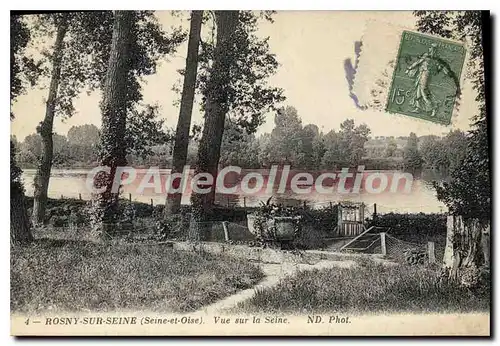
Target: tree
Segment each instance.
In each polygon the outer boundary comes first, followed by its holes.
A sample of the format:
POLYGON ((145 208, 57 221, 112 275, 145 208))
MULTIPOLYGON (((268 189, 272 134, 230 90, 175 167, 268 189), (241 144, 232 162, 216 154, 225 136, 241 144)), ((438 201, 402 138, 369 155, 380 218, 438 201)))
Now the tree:
POLYGON ((58 15, 54 15, 54 20, 57 31, 52 60, 52 73, 48 97, 46 103, 46 107, 45 118, 37 130, 40 134, 42 139, 42 147, 40 160, 34 182, 34 201, 32 219, 33 225, 39 225, 44 222, 47 199, 47 194, 53 157, 53 140, 52 136, 53 126, 58 89, 61 76, 61 71, 63 52, 63 41, 67 31, 69 23, 68 14, 64 13, 58 15))
POLYGON ((43 14, 35 17, 34 27, 39 30, 38 35, 51 36, 55 30, 56 39, 51 53, 42 50, 42 55, 47 58, 39 62, 42 66, 47 59, 48 65, 42 71, 50 80, 44 120, 40 124, 37 129, 42 139, 42 150, 37 171, 34 182, 34 202, 32 220, 36 226, 44 222, 50 173, 54 157, 53 128, 54 118, 58 115, 62 117, 71 117, 74 112, 73 101, 77 96, 80 90, 85 86, 92 90, 98 87, 103 77, 108 45, 110 41, 110 35, 111 11, 102 12, 70 12, 43 14))
POLYGON ((163 145, 169 143, 172 136, 169 129, 165 129, 164 119, 159 119, 159 110, 158 106, 146 105, 143 110, 134 109, 127 112, 125 135, 125 142, 128 143, 127 150, 127 154, 139 157, 144 158, 152 154, 152 147, 158 145, 163 145))
POLYGON ((94 124, 87 124, 79 126, 72 126, 69 130, 67 136, 70 154, 69 152, 70 159, 79 164, 90 165, 97 160, 97 149, 100 139, 100 130, 94 124))
POLYGON ((457 129, 449 132, 445 137, 442 142, 443 142, 444 151, 446 155, 448 163, 447 171, 454 171, 461 168, 461 165, 465 157, 467 149, 467 135, 462 131, 457 129))
MULTIPOLYGON (((181 173, 186 163, 189 141, 189 133, 191 125, 191 120, 196 84, 196 80, 198 65, 198 55, 201 31, 203 11, 191 11, 191 17, 190 30, 188 44, 188 48, 186 60, 186 68, 184 74, 184 81, 178 122, 175 137, 175 144, 173 154, 173 161, 171 173, 181 173)), ((178 213, 181 202, 182 193, 173 193, 167 195, 165 210, 165 216, 178 213)))
POLYGON ((482 236, 488 238, 491 216, 491 184, 488 140, 487 113, 491 110, 487 108, 484 78, 486 56, 483 55, 483 45, 490 43, 485 41, 483 26, 489 29, 490 18, 488 14, 477 11, 459 11, 455 12, 447 11, 438 12, 430 11, 415 11, 418 20, 417 24, 420 30, 448 38, 468 41, 470 53, 468 62, 469 72, 468 76, 472 81, 473 87, 477 94, 476 100, 479 104, 478 112, 472 119, 472 129, 467 135, 465 154, 459 165, 454 165, 449 183, 435 184, 438 198, 446 204, 452 214, 463 217, 466 224, 479 223, 479 227, 464 227, 460 233, 456 233, 457 229, 452 227, 448 228, 447 242, 452 251, 447 252, 443 262, 449 267, 451 276, 455 278, 459 277, 461 272, 466 272, 471 268, 476 268, 482 263, 489 264, 489 243, 485 242, 481 247, 482 236))
POLYGON ((426 168, 435 169, 442 171, 446 171, 449 166, 449 162, 447 152, 448 148, 444 144, 443 139, 437 136, 427 136, 419 138, 420 144, 419 152, 420 152, 423 164, 426 168))
POLYGON ((16 162, 16 149, 14 144, 11 140, 10 145, 10 220, 10 238, 11 244, 25 243, 30 241, 33 239, 29 219, 27 214, 24 196, 24 187, 22 181, 22 171, 18 166, 16 162))
MULTIPOLYGON (((198 160, 195 173, 209 173, 214 179, 217 175, 217 167, 219 160, 226 113, 230 110, 228 106, 230 75, 230 71, 233 64, 235 46, 234 42, 239 15, 238 11, 216 11, 217 35, 217 42, 214 54, 213 64, 206 88, 205 122, 198 152, 198 160)), ((198 238, 205 239, 207 235, 205 228, 200 223, 207 220, 211 213, 213 198, 206 194, 193 193, 191 198, 192 206, 192 220, 190 228, 190 238, 198 238)))
MULTIPOLYGON (((27 213, 24 195, 24 187, 21 178, 22 171, 17 164, 16 159, 16 148, 14 142, 11 137, 10 146, 10 241, 12 245, 31 241, 33 238, 31 231, 31 227, 27 213)), ((30 32, 26 24, 24 24, 19 16, 11 14, 10 19, 10 26, 11 30, 10 35, 11 48, 10 56, 11 60, 10 65, 10 98, 12 103, 17 96, 23 92, 24 88, 22 66, 28 60, 20 58, 30 39, 30 32)), ((13 119, 15 116, 11 113, 9 118, 13 119)))
MULTIPOLYGON (((52 135, 54 116, 71 117, 74 112, 73 101, 84 87, 89 90, 102 88, 109 58, 112 33, 113 13, 109 11, 95 11, 93 12, 73 12, 55 13, 39 15, 35 27, 40 28, 42 33, 49 35, 56 30, 56 39, 52 54, 48 54, 50 65, 46 70, 51 79, 45 117, 39 128, 44 143, 39 167, 35 181, 35 203, 33 213, 33 221, 38 224, 42 222, 44 217, 48 184, 53 155, 52 150, 52 135)), ((137 78, 146 75, 154 73, 156 69, 156 60, 168 53, 184 39, 184 34, 179 30, 174 30, 171 35, 165 35, 152 11, 138 11, 136 24, 132 33, 134 37, 130 60, 136 75, 128 74, 126 83, 129 85, 127 97, 127 109, 132 112, 132 107, 142 100, 141 89, 137 78)), ((47 55, 46 51, 41 53, 47 55)))
POLYGON ((299 164, 302 168, 306 168, 310 169, 317 168, 317 151, 319 150, 318 145, 318 137, 320 136, 319 129, 317 125, 309 124, 303 127, 301 137, 301 161, 299 164))
POLYGON ((349 148, 350 152, 349 163, 351 167, 355 167, 359 165, 365 153, 364 145, 368 141, 369 135, 371 131, 366 124, 361 124, 354 129, 353 134, 349 148))
POLYGON ((90 124, 86 124, 79 126, 72 126, 69 130, 67 134, 67 139, 70 145, 88 146, 92 146, 96 145, 99 141, 100 137, 100 132, 96 125, 90 124))
POLYGON ((385 149, 385 157, 394 157, 398 148, 396 143, 392 138, 387 144, 386 148, 385 149))
POLYGON ((267 149, 270 153, 270 156, 272 163, 286 164, 293 164, 297 165, 300 161, 301 152, 300 152, 302 140, 302 123, 296 109, 290 105, 285 108, 281 108, 276 114, 274 120, 275 126, 271 133, 269 145, 267 149))
POLYGON ((221 149, 220 166, 230 166, 228 165, 238 166, 244 168, 260 168, 259 157, 259 149, 258 144, 253 134, 248 134, 245 130, 240 128, 236 125, 229 121, 226 121, 221 149))
POLYGON ((126 165, 126 154, 147 150, 152 143, 147 141, 163 138, 165 134, 162 129, 163 122, 156 120, 157 107, 148 105, 141 105, 142 98, 141 87, 138 79, 143 76, 155 73, 158 60, 165 55, 172 54, 186 36, 180 30, 174 30, 170 35, 163 32, 160 25, 152 11, 115 11, 113 19, 111 46, 108 60, 101 104, 102 125, 98 155, 99 165, 109 167, 109 172, 96 175, 94 182, 96 188, 105 188, 103 192, 95 195, 93 199, 93 230, 96 235, 103 234, 107 226, 112 233, 118 219, 118 198, 119 194, 111 191, 114 176, 118 167, 126 165), (143 110, 137 107, 142 106, 143 110))
POLYGON ((102 121, 101 148, 99 154, 99 161, 101 165, 109 167, 111 172, 101 174, 95 177, 94 184, 96 188, 106 188, 93 199, 93 232, 98 236, 107 231, 108 227, 113 231, 112 226, 116 221, 118 202, 118 194, 111 190, 114 177, 118 167, 126 165, 126 146, 125 137, 127 106, 127 81, 132 67, 131 62, 130 45, 132 28, 136 19, 134 13, 130 11, 116 11, 114 20, 111 50, 105 84, 103 98, 101 103, 102 121))
POLYGON ((353 119, 347 119, 341 123, 339 132, 335 133, 333 130, 325 136, 325 148, 326 150, 321 163, 326 167, 345 167, 349 166, 354 167, 358 165, 363 157, 365 152, 365 143, 367 143, 370 130, 365 123, 356 127, 353 119))
POLYGON ((404 168, 407 170, 414 171, 420 169, 422 165, 422 159, 420 153, 418 149, 418 139, 415 133, 411 132, 408 140, 403 152, 403 156, 404 168))
MULTIPOLYGON (((261 38, 257 37, 258 25, 262 18, 272 23, 273 11, 239 11, 237 25, 233 39, 234 48, 228 88, 227 109, 226 117, 239 127, 245 129, 247 133, 252 134, 265 122, 265 114, 279 110, 277 104, 284 101, 283 90, 269 85, 269 77, 275 73, 279 65, 275 55, 269 51, 269 37, 261 38)), ((199 58, 199 65, 197 91, 202 97, 201 108, 204 112, 210 87, 211 74, 214 62, 217 43, 212 32, 211 39, 201 41, 201 50, 199 58)), ((214 17, 213 11, 205 11, 206 15, 214 17)), ((217 24, 213 27, 218 29, 217 24)))
POLYGON ((20 165, 36 165, 39 160, 41 156, 42 150, 42 140, 40 134, 31 134, 26 136, 24 140, 20 145, 19 160, 20 165))
MULTIPOLYGON (((261 40, 256 36, 258 19, 263 16, 270 21, 270 13, 262 11, 260 17, 251 11, 215 11, 216 32, 216 42, 202 42, 202 52, 200 56, 200 69, 198 73, 199 90, 202 96, 202 109, 205 113, 205 118, 203 130, 199 145, 196 172, 201 172, 216 176, 224 130, 224 125, 227 118, 239 127, 245 128, 248 134, 252 134, 263 122, 266 113, 277 109, 275 103, 283 100, 282 89, 267 86, 268 77, 276 71, 278 64, 273 54, 269 53, 268 38, 261 40)), ((201 194, 193 193, 191 198, 192 206, 192 236, 205 238, 206 233, 197 228, 200 223, 209 218, 211 213, 216 189, 212 189, 210 194, 201 194)))
POLYGON ((330 130, 324 137, 324 143, 325 151, 322 158, 321 166, 325 168, 334 169, 339 168, 340 163, 341 159, 341 155, 338 143, 339 141, 339 136, 334 130, 330 130))

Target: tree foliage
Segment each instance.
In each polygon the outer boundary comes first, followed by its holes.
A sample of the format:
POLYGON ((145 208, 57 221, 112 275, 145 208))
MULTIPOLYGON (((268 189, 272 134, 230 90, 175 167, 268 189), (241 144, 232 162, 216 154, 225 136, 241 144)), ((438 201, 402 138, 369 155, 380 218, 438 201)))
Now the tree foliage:
MULTIPOLYGON (((222 106, 228 109, 226 117, 234 124, 240 127, 250 134, 255 132, 258 127, 264 122, 266 113, 277 110, 277 104, 285 99, 282 89, 268 85, 268 79, 276 72, 279 65, 275 55, 270 52, 268 38, 261 38, 257 36, 258 25, 261 20, 272 21, 272 12, 265 11, 258 13, 251 11, 239 11, 238 24, 232 41, 234 45, 231 59, 230 76, 230 82, 227 88, 228 96, 222 106)), ((217 29, 213 25, 211 39, 201 41, 197 87, 198 92, 202 97, 201 107, 204 112, 209 84, 211 67, 213 62, 216 41, 215 43, 213 32, 217 29)), ((212 11, 205 11, 205 22, 208 23, 214 15, 212 11)))
POLYGON ((413 171, 420 169, 422 166, 422 159, 418 147, 418 139, 415 133, 411 132, 409 136, 408 141, 404 149, 403 154, 404 165, 405 169, 413 171))
POLYGON ((148 105, 141 110, 135 109, 127 113, 127 118, 125 138, 125 142, 130 144, 127 149, 127 154, 143 158, 153 154, 152 149, 153 146, 166 144, 171 141, 172 135, 171 131, 166 129, 164 123, 164 119, 159 119, 159 107, 155 105, 148 105))
MULTIPOLYGON (((11 137, 10 145, 10 234, 11 244, 23 242, 28 242, 32 240, 31 225, 30 225, 24 201, 24 186, 22 180, 22 171, 16 161, 17 152, 15 143, 18 141, 11 137)), ((29 72, 23 73, 23 71, 30 71, 33 66, 32 61, 33 60, 22 58, 22 54, 28 44, 30 37, 30 32, 26 24, 22 22, 19 16, 11 14, 10 21, 11 31, 10 35, 11 43, 11 49, 10 56, 11 60, 10 71, 10 99, 11 103, 15 100, 17 96, 23 92, 25 86, 23 76, 29 76, 29 72)), ((9 119, 13 120, 14 116, 11 111, 9 119)), ((32 78, 31 82, 35 82, 32 78)))
POLYGON ((10 73, 11 77, 10 94, 11 103, 18 96, 24 92, 26 88, 26 84, 34 85, 39 75, 40 71, 33 58, 27 57, 23 54, 29 42, 31 35, 28 25, 23 21, 21 16, 14 14, 10 14, 10 73))
POLYGON ((465 155, 461 160, 460 164, 456 164, 451 173, 451 182, 436 185, 439 199, 449 206, 450 211, 468 218, 478 218, 487 224, 491 218, 491 185, 487 119, 483 47, 485 43, 482 28, 490 19, 485 17, 480 11, 444 11, 440 12, 426 11, 416 11, 415 13, 418 18, 417 26, 422 31, 443 36, 444 37, 467 41, 469 43, 470 57, 468 63, 468 77, 472 82, 473 88, 476 92, 476 100, 479 104, 478 112, 472 119, 472 129, 467 135, 465 155))
POLYGON ((366 124, 363 124, 356 126, 353 119, 347 119, 340 124, 340 129, 337 133, 333 130, 325 135, 324 140, 325 152, 322 159, 322 166, 328 168, 355 167, 360 164, 365 152, 364 146, 371 131, 366 124))

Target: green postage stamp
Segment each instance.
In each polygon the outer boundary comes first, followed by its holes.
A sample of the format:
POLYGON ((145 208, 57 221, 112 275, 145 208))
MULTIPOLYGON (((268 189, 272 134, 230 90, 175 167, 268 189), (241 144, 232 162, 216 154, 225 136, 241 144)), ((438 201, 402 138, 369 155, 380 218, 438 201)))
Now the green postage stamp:
POLYGON ((387 99, 386 111, 393 113, 398 113, 446 125, 450 124, 454 106, 457 99, 460 95, 460 78, 464 63, 466 51, 464 45, 457 42, 409 31, 402 31, 398 54, 387 99))

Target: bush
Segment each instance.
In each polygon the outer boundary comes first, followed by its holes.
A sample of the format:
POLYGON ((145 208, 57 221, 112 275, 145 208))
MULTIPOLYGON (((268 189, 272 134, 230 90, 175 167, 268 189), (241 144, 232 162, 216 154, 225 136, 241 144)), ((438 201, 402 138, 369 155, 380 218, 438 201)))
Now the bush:
POLYGON ((399 236, 407 239, 413 237, 417 240, 420 238, 424 238, 437 235, 446 235, 446 226, 447 218, 445 214, 426 214, 422 213, 414 214, 403 214, 390 213, 386 214, 378 215, 375 220, 372 219, 367 221, 367 227, 374 225, 382 227, 390 228, 390 234, 394 236, 399 236))
POLYGON ((180 214, 171 215, 165 218, 162 217, 157 219, 156 225, 156 229, 157 235, 160 240, 165 240, 172 236, 178 239, 186 239, 189 227, 189 214, 180 213, 180 214))
POLYGON ((325 232, 325 235, 333 231, 337 225, 338 221, 338 205, 332 205, 317 209, 303 209, 300 211, 303 218, 303 224, 308 227, 313 228, 317 231, 325 232))

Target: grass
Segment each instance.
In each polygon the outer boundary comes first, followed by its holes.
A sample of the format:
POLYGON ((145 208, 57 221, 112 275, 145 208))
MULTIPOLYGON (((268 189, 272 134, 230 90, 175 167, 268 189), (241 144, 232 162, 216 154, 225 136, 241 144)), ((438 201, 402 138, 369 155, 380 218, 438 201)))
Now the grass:
POLYGON ((62 311, 67 312, 90 311, 94 312, 117 311, 125 311, 186 312, 193 311, 234 293, 239 290, 251 287, 263 277, 261 270, 247 262, 223 256, 200 252, 194 253, 182 252, 160 245, 107 245, 81 241, 39 239, 30 245, 13 248, 11 252, 11 312, 23 312, 62 311))
POLYGON ((369 261, 358 261, 358 266, 350 269, 336 268, 299 272, 295 277, 286 277, 276 286, 258 291, 250 300, 242 303, 238 306, 238 311, 253 312, 315 313, 340 312, 355 314, 372 313, 387 313, 408 312, 412 313, 439 312, 458 312, 489 311, 490 307, 489 291, 485 289, 481 291, 472 291, 454 284, 443 278, 440 278, 439 269, 420 266, 386 266, 369 261))

